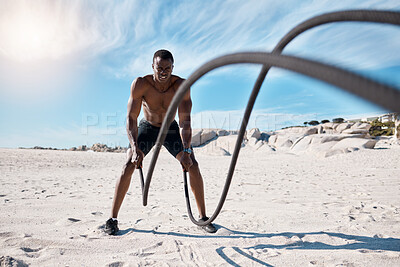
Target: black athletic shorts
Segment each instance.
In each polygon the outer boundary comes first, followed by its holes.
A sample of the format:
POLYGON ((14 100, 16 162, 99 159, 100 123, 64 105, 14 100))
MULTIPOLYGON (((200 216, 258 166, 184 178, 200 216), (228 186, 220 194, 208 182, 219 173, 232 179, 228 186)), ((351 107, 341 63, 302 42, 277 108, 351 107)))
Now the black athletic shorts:
MULTIPOLYGON (((147 155, 155 144, 160 131, 160 127, 153 126, 149 122, 144 119, 142 119, 139 124, 138 131, 138 136, 137 140, 139 149, 146 155, 147 155)), ((168 130, 166 138, 163 144, 171 154, 175 157, 183 150, 183 145, 178 125, 175 119, 171 124, 168 130)))

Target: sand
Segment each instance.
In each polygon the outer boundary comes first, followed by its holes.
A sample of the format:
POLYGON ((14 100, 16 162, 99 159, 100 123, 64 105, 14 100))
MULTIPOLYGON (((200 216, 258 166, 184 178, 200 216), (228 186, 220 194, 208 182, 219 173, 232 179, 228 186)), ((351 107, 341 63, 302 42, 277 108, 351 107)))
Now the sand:
MULTIPOLYGON (((323 158, 310 155, 297 155, 280 152, 242 150, 229 194, 221 214, 215 221, 218 231, 214 234, 205 233, 191 222, 187 215, 184 199, 182 172, 178 162, 165 151, 161 152, 150 190, 148 206, 143 207, 138 172, 134 173, 131 186, 122 206, 119 218, 120 232, 118 236, 107 236, 102 230, 110 212, 115 182, 125 160, 125 154, 17 149, 0 149, 0 257, 1 266, 103 266, 342 266, 400 266, 400 147, 389 147, 375 148, 323 158)), ((198 149, 197 157, 205 180, 208 216, 212 213, 220 196, 231 157, 214 155, 210 156, 198 149)), ((144 171, 151 158, 147 157, 144 163, 144 171)))

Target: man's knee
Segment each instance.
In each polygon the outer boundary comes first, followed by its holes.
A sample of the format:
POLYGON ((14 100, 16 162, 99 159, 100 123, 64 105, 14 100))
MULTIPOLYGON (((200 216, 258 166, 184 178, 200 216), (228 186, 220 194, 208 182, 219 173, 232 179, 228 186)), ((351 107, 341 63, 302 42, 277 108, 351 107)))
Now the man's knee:
POLYGON ((192 166, 189 168, 199 169, 199 165, 196 159, 193 158, 195 157, 191 157, 192 161, 192 166))

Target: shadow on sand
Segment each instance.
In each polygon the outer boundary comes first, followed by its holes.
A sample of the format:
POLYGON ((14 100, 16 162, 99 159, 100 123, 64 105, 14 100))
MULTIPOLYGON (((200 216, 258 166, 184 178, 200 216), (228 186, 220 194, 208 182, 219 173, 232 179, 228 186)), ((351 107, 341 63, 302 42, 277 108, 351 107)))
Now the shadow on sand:
MULTIPOLYGON (((383 238, 345 234, 341 233, 320 231, 318 232, 296 233, 292 232, 270 233, 243 232, 241 231, 231 230, 225 227, 215 224, 218 230, 223 228, 230 234, 227 235, 209 234, 203 235, 187 234, 172 232, 165 232, 154 230, 145 230, 130 228, 120 231, 118 235, 122 236, 132 232, 141 233, 151 233, 157 235, 166 235, 179 237, 217 239, 232 239, 245 238, 249 239, 256 238, 270 238, 279 236, 283 236, 289 238, 296 236, 300 238, 300 239, 307 235, 327 235, 331 237, 340 238, 346 241, 354 241, 347 244, 339 245, 332 245, 321 242, 307 242, 299 241, 294 243, 281 245, 271 244, 260 244, 243 249, 280 249, 303 250, 360 250, 383 251, 389 251, 400 252, 400 239, 396 238, 383 238)), ((232 249, 243 256, 248 258, 264 266, 273 266, 254 257, 237 247, 232 247, 232 249)), ((227 247, 220 247, 215 250, 227 263, 233 266, 240 266, 227 256, 223 251, 227 247)))

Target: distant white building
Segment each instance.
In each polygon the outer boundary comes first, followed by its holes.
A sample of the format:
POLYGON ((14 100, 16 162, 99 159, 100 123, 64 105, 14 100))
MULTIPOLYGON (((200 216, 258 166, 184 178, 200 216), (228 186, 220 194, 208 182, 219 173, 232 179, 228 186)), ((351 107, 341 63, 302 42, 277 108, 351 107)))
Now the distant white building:
POLYGON ((378 115, 380 116, 365 117, 360 119, 356 119, 348 120, 348 122, 357 122, 362 121, 367 122, 371 122, 377 119, 381 122, 383 123, 388 122, 392 122, 396 121, 396 118, 397 114, 395 113, 386 113, 388 114, 378 115))

